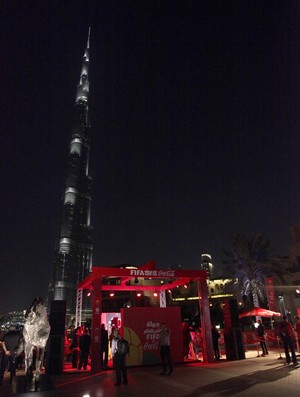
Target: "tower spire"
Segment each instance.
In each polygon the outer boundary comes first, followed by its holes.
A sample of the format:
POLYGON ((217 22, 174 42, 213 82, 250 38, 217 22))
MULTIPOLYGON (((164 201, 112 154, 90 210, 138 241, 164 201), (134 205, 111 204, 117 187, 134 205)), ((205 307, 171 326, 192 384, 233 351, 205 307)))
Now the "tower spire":
POLYGON ((82 66, 79 83, 77 87, 76 103, 81 102, 88 102, 89 86, 88 76, 89 66, 89 51, 90 33, 91 29, 89 26, 87 43, 83 58, 82 66))
POLYGON ((88 34, 87 47, 88 49, 89 47, 90 35, 91 27, 89 27, 88 34))
MULTIPOLYGON (((88 105, 89 83, 88 79, 90 32, 89 27, 87 43, 84 54, 74 109, 74 119, 68 157, 68 168, 62 204, 61 222, 59 234, 55 247, 55 255, 51 296, 51 300, 67 300, 67 320, 70 324, 77 313, 77 284, 88 275, 92 268, 93 241, 92 236, 93 229, 90 221, 91 215, 91 179, 89 172, 90 128, 88 121, 88 105)), ((90 305, 83 296, 82 301, 82 314, 89 313, 90 305)))

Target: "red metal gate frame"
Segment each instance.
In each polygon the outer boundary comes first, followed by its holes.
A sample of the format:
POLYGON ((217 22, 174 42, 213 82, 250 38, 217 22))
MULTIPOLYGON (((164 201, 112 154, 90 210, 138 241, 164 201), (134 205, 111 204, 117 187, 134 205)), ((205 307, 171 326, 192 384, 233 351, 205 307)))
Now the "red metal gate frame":
POLYGON ((156 269, 155 262, 149 262, 139 267, 135 268, 92 267, 92 271, 78 286, 78 291, 85 289, 89 290, 93 290, 92 299, 92 327, 91 332, 92 336, 91 347, 91 372, 96 373, 101 371, 99 356, 101 339, 100 336, 100 326, 102 310, 102 291, 156 291, 158 292, 167 290, 187 284, 193 281, 198 283, 198 290, 200 313, 203 341, 203 358, 204 362, 213 362, 214 360, 212 344, 210 310, 207 283, 207 272, 200 270, 180 270, 156 269), (168 284, 152 285, 128 285, 128 281, 137 278, 168 279, 168 284), (117 277, 120 281, 118 285, 107 284, 107 280, 117 277))

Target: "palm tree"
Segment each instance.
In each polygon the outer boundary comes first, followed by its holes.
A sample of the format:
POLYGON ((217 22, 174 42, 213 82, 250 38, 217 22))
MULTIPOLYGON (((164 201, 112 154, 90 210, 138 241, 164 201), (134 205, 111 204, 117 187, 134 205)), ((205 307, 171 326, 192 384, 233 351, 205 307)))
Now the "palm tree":
POLYGON ((269 273, 270 265, 270 240, 259 234, 254 234, 247 238, 246 236, 238 234, 233 239, 233 251, 224 251, 224 253, 227 257, 227 259, 223 261, 231 275, 236 278, 234 286, 240 296, 244 298, 247 297, 253 301, 254 307, 260 307, 260 303, 264 303, 265 297, 265 288, 264 284, 265 276, 269 273))

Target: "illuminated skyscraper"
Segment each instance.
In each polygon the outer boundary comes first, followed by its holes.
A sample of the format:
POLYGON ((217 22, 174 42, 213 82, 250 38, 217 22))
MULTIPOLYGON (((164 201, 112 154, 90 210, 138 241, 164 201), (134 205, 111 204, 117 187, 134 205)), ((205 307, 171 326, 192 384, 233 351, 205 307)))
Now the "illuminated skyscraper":
POLYGON ((74 111, 74 121, 71 140, 69 148, 67 176, 63 198, 60 228, 59 235, 55 247, 55 253, 53 274, 53 278, 51 288, 51 300, 67 300, 67 315, 68 321, 76 315, 76 292, 77 284, 91 271, 93 246, 92 239, 92 228, 90 224, 91 198, 91 179, 89 175, 90 127, 88 123, 88 107, 89 85, 88 75, 89 65, 89 48, 90 28, 89 30, 87 43, 83 58, 82 66, 79 83, 77 89, 74 111))
POLYGON ((213 277, 213 273, 214 267, 212 262, 212 258, 211 255, 207 254, 202 254, 201 257, 201 270, 207 271, 207 273, 208 279, 214 278, 213 277))

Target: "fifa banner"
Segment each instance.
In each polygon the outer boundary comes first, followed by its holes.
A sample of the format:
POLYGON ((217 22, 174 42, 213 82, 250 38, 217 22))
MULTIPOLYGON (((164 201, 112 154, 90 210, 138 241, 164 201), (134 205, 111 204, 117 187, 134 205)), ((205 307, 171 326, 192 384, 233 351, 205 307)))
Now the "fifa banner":
POLYGON ((156 364, 161 363, 159 345, 158 341, 159 337, 160 323, 164 321, 170 332, 170 343, 172 362, 184 362, 181 326, 181 312, 180 307, 171 307, 167 308, 153 307, 134 307, 121 309, 121 322, 123 329, 124 338, 129 342, 130 348, 130 352, 125 359, 128 366, 138 366, 156 364))
POLYGON ((265 281, 267 294, 269 307, 269 310, 273 311, 277 311, 277 303, 274 285, 274 281, 272 277, 268 277, 265 281))

